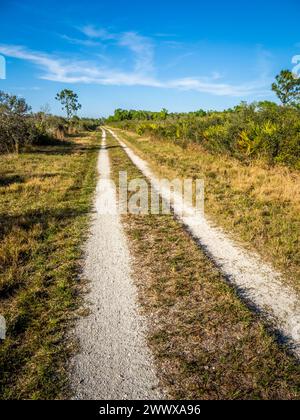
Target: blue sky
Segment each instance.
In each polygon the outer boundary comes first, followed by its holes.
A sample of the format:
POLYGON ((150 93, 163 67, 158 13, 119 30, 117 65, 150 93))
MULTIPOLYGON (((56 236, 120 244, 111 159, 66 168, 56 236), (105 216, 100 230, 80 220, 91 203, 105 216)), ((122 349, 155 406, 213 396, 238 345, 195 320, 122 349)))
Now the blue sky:
POLYGON ((158 110, 164 107, 172 111, 187 111, 199 109, 222 109, 233 106, 243 100, 249 101, 275 98, 269 88, 276 74, 283 68, 292 68, 292 57, 300 53, 300 37, 299 30, 300 4, 298 0, 272 1, 182 1, 111 1, 103 0, 97 1, 57 0, 47 1, 26 0, 1 2, 0 43, 0 53, 7 59, 6 80, 0 80, 0 90, 24 96, 36 111, 48 103, 53 113, 61 113, 59 105, 54 99, 56 93, 63 88, 72 89, 78 93, 82 107, 80 115, 97 117, 110 114, 116 107, 158 110))

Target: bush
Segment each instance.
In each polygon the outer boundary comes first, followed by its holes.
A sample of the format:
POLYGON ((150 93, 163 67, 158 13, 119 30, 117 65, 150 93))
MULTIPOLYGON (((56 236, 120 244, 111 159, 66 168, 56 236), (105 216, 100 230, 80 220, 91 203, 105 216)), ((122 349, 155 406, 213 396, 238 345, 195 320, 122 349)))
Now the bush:
MULTIPOLYGON (((169 114, 161 120, 158 119, 159 113, 146 114, 152 116, 152 120, 125 119, 127 113, 121 110, 107 121, 124 129, 134 130, 140 135, 146 134, 154 138, 159 138, 172 141, 185 147, 188 142, 198 143, 212 153, 221 153, 228 154, 246 162, 252 159, 264 159, 270 164, 280 163, 300 169, 300 109, 292 106, 281 106, 269 101, 249 104, 242 103, 233 109, 219 112, 176 114, 169 114), (122 119, 117 121, 118 115, 122 115, 122 119)), ((141 111, 135 111, 136 115, 143 115, 141 111)))
POLYGON ((37 133, 35 126, 30 118, 29 112, 30 108, 26 103, 24 99, 13 96, 0 91, 0 152, 12 152, 19 153, 20 148, 32 143, 37 133))

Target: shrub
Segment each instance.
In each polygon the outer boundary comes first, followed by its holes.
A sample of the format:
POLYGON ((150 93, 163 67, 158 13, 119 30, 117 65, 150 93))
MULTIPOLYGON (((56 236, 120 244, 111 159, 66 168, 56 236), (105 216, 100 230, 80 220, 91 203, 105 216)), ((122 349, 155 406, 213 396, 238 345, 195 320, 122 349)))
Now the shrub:
POLYGON ((190 142, 199 143, 212 153, 225 153, 245 161, 258 158, 264 159, 270 164, 280 163, 298 168, 300 167, 300 109, 292 106, 281 106, 269 101, 249 104, 243 102, 233 109, 220 112, 173 114, 164 115, 164 119, 159 119, 160 113, 152 113, 144 111, 129 111, 120 110, 107 120, 120 128, 134 130, 140 135, 144 134, 174 142, 185 147, 190 142), (148 119, 133 119, 132 115, 143 117, 146 113, 148 119), (121 120, 118 120, 118 115, 121 115, 121 120), (130 119, 125 118, 129 115, 130 119))
POLYGON ((13 96, 0 91, 0 152, 12 152, 19 153, 20 149, 26 145, 31 144, 38 133, 35 126, 29 116, 30 107, 26 103, 24 99, 13 96))

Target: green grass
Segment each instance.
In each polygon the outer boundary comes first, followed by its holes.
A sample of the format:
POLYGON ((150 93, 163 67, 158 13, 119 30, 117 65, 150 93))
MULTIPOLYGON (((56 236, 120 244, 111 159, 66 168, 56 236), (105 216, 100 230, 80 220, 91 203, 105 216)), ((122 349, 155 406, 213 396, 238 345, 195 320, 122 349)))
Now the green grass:
MULTIPOLYGON (((244 305, 213 264, 199 248, 178 222, 170 215, 124 215, 123 222, 134 259, 134 275, 142 308, 149 322, 148 340, 155 358, 158 374, 162 385, 168 390, 170 398, 183 399, 298 399, 300 395, 300 371, 299 364, 281 348, 267 331, 260 320, 244 305)), ((109 152, 112 163, 112 176, 117 185, 119 171, 127 171, 128 179, 143 178, 142 174, 131 162, 121 147, 110 147, 109 152)), ((108 146, 117 146, 117 142, 108 135, 108 146)))
POLYGON ((230 157, 219 155, 212 155, 199 146, 191 145, 185 149, 168 141, 139 136, 135 133, 120 131, 123 137, 138 154, 149 162, 153 170, 161 176, 172 179, 177 177, 205 179, 205 213, 213 222, 222 227, 236 240, 241 242, 243 246, 259 253, 261 257, 283 273, 286 282, 300 292, 300 172, 282 167, 271 168, 260 162, 256 162, 246 165, 230 157))
POLYGON ((78 297, 81 245, 86 230, 96 179, 96 161, 99 148, 99 136, 94 133, 81 136, 59 146, 37 147, 22 155, 0 155, 0 308, 0 312, 7 320, 7 338, 0 343, 0 399, 46 399, 61 398, 67 390, 66 364, 72 348, 66 337, 72 319, 80 297, 78 297))

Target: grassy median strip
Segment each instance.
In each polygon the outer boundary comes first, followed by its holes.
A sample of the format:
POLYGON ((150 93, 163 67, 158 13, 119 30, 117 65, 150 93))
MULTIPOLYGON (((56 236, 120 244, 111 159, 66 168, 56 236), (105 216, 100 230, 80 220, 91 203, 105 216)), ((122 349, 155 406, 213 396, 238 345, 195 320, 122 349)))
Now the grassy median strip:
POLYGON ((63 394, 66 384, 66 361, 71 350, 65 340, 65 334, 78 302, 78 272, 80 268, 81 245, 87 225, 96 179, 96 163, 100 142, 99 134, 82 133, 82 135, 60 145, 34 148, 29 152, 17 155, 1 155, 0 161, 0 314, 6 317, 7 325, 7 338, 0 343, 0 399, 39 399, 60 398, 63 394))
POLYGON ((285 281, 291 285, 300 293, 300 189, 300 172, 282 167, 268 167, 258 162, 247 165, 227 156, 213 155, 196 145, 190 145, 185 149, 169 141, 141 137, 134 133, 119 131, 123 137, 138 154, 149 162, 152 167, 161 177, 173 179, 177 177, 192 178, 200 178, 205 180, 205 211, 209 218, 223 228, 246 247, 251 250, 257 251, 262 257, 285 275, 285 281))
MULTIPOLYGON (((149 342, 155 357, 161 382, 169 391, 170 397, 178 399, 293 399, 299 398, 300 368, 296 361, 284 351, 266 331, 263 325, 240 300, 232 288, 228 286, 216 268, 194 242, 172 215, 128 215, 123 216, 124 226, 134 258, 135 277, 143 310, 149 320, 149 342)), ((109 134, 108 144, 112 167, 113 180, 118 184, 119 171, 127 171, 128 180, 144 177, 109 134)))

